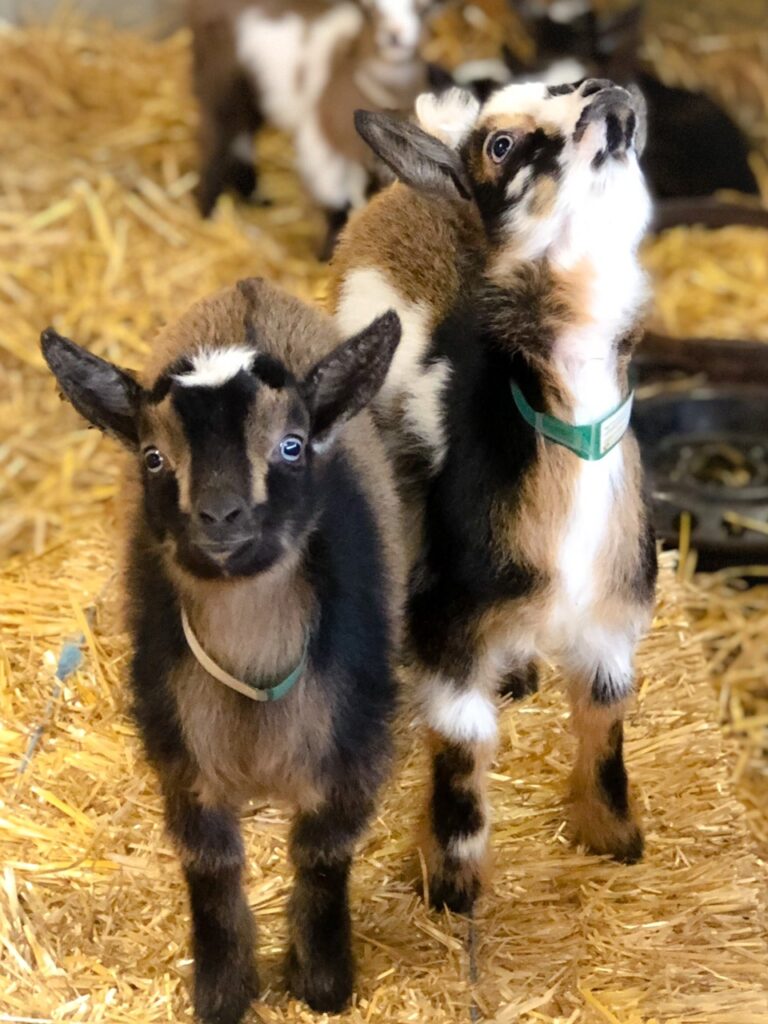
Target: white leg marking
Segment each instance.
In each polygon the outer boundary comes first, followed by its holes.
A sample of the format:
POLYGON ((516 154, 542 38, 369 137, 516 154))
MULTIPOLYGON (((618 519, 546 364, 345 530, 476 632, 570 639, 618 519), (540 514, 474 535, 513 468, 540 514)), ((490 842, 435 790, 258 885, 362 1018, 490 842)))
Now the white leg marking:
POLYGON ((490 830, 490 825, 488 821, 486 811, 486 818, 484 823, 478 831, 471 835, 458 836, 450 839, 447 850, 449 854, 463 861, 478 861, 483 859, 487 848, 490 830))
POLYGON ((458 691, 450 684, 439 678, 433 678, 426 686, 422 700, 423 714, 426 723, 444 738, 450 741, 472 744, 487 743, 494 741, 497 735, 497 711, 493 702, 484 694, 476 690, 458 691))
POLYGON ((638 635, 614 631, 593 625, 585 628, 580 639, 562 656, 563 667, 571 676, 584 681, 584 686, 591 686, 598 676, 604 690, 604 698, 610 702, 617 702, 628 696, 632 690, 634 678, 634 658, 638 635))

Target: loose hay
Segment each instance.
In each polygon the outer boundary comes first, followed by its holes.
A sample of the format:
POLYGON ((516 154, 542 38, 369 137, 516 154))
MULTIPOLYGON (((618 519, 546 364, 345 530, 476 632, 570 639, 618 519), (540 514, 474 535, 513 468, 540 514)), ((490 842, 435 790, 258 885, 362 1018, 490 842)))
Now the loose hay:
MULTIPOLYGON (((0 577, 0 771, 5 784, 0 809, 0 1012, 7 1018, 143 1024, 190 1019, 188 923, 178 866, 161 829, 159 801, 125 713, 126 642, 114 613, 113 540, 115 450, 58 401, 37 353, 36 336, 48 321, 108 356, 137 364, 156 327, 201 294, 245 274, 265 273, 305 297, 322 295, 326 273, 311 257, 322 226, 290 174, 286 140, 268 132, 259 146, 266 163, 263 191, 277 200, 273 208, 246 210, 225 201, 214 222, 200 223, 191 202, 195 166, 186 33, 154 45, 126 33, 66 26, 0 35, 0 525, 0 552, 21 552, 0 577), (64 681, 49 715, 58 651, 83 634, 85 666, 64 681), (42 737, 30 752, 29 738, 42 722, 42 737)), ((478 913, 471 971, 466 922, 428 914, 414 891, 413 835, 426 767, 407 720, 400 727, 401 764, 355 871, 355 924, 360 963, 358 1000, 346 1019, 352 1022, 458 1021, 482 1018, 503 1022, 768 1024, 762 892, 766 878, 745 824, 765 843, 765 800, 754 793, 747 815, 734 796, 734 778, 759 778, 768 708, 760 672, 768 614, 766 594, 736 595, 719 580, 707 590, 673 578, 668 567, 656 627, 642 654, 640 697, 628 730, 627 751, 647 820, 648 857, 630 869, 572 852, 564 839, 561 800, 572 752, 564 706, 551 680, 541 696, 504 714, 502 748, 492 776, 497 862, 494 884, 478 913), (720 708, 708 678, 705 653, 723 680, 720 708), (732 721, 724 740, 717 712, 732 721), (686 624, 690 607, 697 618, 697 634, 686 624), (739 753, 729 734, 747 738, 739 753)), ((249 895, 261 925, 260 959, 268 992, 259 1013, 267 1023, 316 1019, 282 993, 278 959, 286 944, 282 913, 289 884, 285 811, 258 805, 245 823, 250 857, 249 895)))
MULTIPOLYGON (((684 592, 666 569, 656 626, 641 655, 639 698, 628 726, 627 754, 647 826, 648 852, 643 864, 626 868, 571 850, 564 838, 561 801, 573 751, 563 702, 551 678, 540 697, 509 709, 502 718, 502 746, 492 777, 497 867, 493 886, 476 917, 478 981, 470 986, 465 921, 428 914, 412 886, 415 810, 423 803, 426 767, 409 721, 400 726, 401 763, 354 874, 355 935, 360 964, 357 1002, 345 1019, 351 1022, 469 1021, 473 1001, 481 1018, 503 1022, 707 1022, 711 1024, 767 1024, 768 1008, 764 979, 768 956, 761 931, 763 871, 747 836, 743 808, 733 796, 733 758, 718 726, 716 700, 707 679, 702 640, 687 625, 684 592)), ((179 868, 162 830, 157 791, 125 716, 126 638, 116 630, 111 532, 107 526, 39 560, 9 564, 2 583, 5 600, 0 616, 6 641, 2 665, 0 759, 7 796, 0 807, 4 873, 0 888, 1 1010, 13 1017, 145 1024, 189 1018, 187 917, 179 868), (59 643, 83 630, 84 610, 96 602, 98 609, 83 668, 64 683, 59 710, 25 772, 18 775, 30 728, 45 713, 59 643)), ((260 1013, 265 1022, 311 1020, 313 1015, 283 994, 278 961, 286 942, 282 916, 289 885, 285 811, 258 805, 244 823, 250 863, 249 898, 261 925, 260 959, 267 991, 260 1013)))
POLYGON ((768 341, 768 229, 733 226, 713 230, 697 227, 678 227, 670 229, 644 244, 643 260, 653 282, 654 307, 649 326, 660 333, 677 337, 735 338, 768 341))

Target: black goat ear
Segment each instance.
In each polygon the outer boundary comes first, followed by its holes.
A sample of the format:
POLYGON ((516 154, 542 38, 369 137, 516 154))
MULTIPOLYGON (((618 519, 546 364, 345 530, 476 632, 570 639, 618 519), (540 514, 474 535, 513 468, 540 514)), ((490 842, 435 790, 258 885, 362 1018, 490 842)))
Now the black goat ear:
POLYGON ((93 425, 111 435, 131 449, 138 448, 138 411, 142 388, 132 373, 96 356, 59 334, 52 328, 48 328, 41 335, 42 352, 64 395, 79 413, 93 425))
POLYGON ((469 200, 472 194, 471 182, 459 153, 444 142, 415 125, 384 113, 357 110, 354 116, 356 130, 373 151, 394 173, 400 181, 420 191, 456 199, 469 200))
POLYGON ((336 429, 363 409, 382 386, 401 336, 400 319, 394 311, 389 311, 378 318, 364 330, 341 344, 314 366, 305 379, 301 386, 311 412, 311 444, 317 450, 322 450, 332 442, 336 429))

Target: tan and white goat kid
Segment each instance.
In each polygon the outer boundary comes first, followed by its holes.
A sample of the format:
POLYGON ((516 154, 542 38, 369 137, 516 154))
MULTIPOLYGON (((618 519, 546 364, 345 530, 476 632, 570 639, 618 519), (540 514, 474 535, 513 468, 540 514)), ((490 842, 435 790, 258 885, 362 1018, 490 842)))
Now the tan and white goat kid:
POLYGON ((651 617, 656 571, 655 546, 644 502, 638 446, 626 427, 631 403, 626 373, 646 292, 636 250, 651 209, 637 159, 644 135, 643 105, 635 96, 603 79, 565 86, 521 85, 501 89, 481 107, 470 94, 457 90, 416 102, 421 128, 375 113, 358 115, 358 130, 401 179, 352 220, 336 253, 334 295, 337 323, 349 332, 389 307, 399 311, 404 336, 378 400, 378 411, 398 463, 413 522, 422 524, 409 601, 409 652, 420 679, 419 698, 433 748, 429 862, 433 903, 468 910, 480 888, 489 827, 484 775, 497 740, 496 696, 501 686, 526 685, 541 657, 558 663, 568 682, 579 749, 571 782, 570 810, 574 839, 629 862, 642 856, 643 838, 630 798, 622 753, 624 712, 633 687, 634 650, 651 617))
POLYGON ((360 105, 379 110, 410 110, 417 95, 427 84, 426 65, 419 55, 425 0, 190 0, 189 13, 193 35, 194 79, 201 110, 201 179, 198 198, 202 214, 209 215, 222 191, 232 187, 247 199, 257 186, 253 154, 253 134, 265 120, 289 134, 295 143, 298 170, 310 194, 328 215, 330 247, 350 208, 361 207, 374 180, 371 154, 354 130, 353 113, 360 105))

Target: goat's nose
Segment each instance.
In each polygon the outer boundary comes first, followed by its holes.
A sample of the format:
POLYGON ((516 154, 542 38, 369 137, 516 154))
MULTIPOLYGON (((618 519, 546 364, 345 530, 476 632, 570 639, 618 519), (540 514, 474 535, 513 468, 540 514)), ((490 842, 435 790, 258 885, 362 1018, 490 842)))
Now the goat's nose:
POLYGON ((579 90, 582 97, 589 97, 605 89, 611 88, 614 84, 611 80, 594 78, 587 78, 582 82, 579 90))
POLYGON ((244 498, 234 492, 219 491, 205 493, 197 502, 196 515, 203 527, 222 526, 228 526, 239 524, 245 517, 247 510, 247 504, 244 498))

